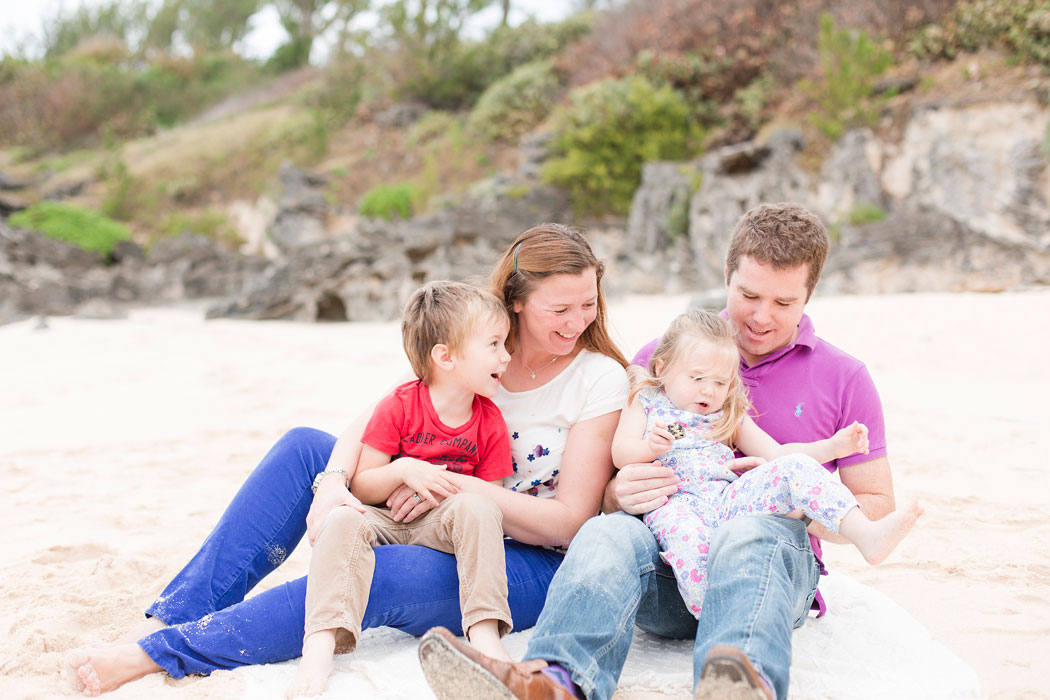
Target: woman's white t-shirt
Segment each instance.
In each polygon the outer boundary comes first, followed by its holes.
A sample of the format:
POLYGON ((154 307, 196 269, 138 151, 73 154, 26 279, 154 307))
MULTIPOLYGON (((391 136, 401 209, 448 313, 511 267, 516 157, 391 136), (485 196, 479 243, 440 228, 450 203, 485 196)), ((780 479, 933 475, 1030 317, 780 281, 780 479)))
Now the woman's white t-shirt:
POLYGON ((607 356, 584 349, 578 353, 566 369, 549 382, 534 389, 512 392, 500 387, 494 401, 503 414, 509 431, 514 472, 503 480, 503 486, 511 490, 541 497, 553 497, 570 428, 576 423, 622 409, 628 395, 628 382, 625 370, 618 362, 607 356))

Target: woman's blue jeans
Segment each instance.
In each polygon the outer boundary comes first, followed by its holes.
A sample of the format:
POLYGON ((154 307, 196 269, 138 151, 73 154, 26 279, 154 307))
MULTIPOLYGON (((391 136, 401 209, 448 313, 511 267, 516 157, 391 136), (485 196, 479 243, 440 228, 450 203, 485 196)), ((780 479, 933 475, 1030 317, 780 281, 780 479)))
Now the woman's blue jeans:
POLYGON ((715 530, 710 547, 707 590, 699 623, 686 608, 670 568, 661 561, 656 540, 641 519, 622 513, 593 517, 580 529, 548 591, 547 601, 537 623, 524 659, 543 659, 567 667, 589 700, 607 700, 613 694, 629 650, 634 626, 671 639, 695 638, 693 661, 694 681, 699 678, 708 651, 716 644, 731 644, 743 650, 780 699, 788 696, 792 630, 805 622, 816 588, 819 570, 802 521, 780 516, 743 517, 723 523, 715 530))
MULTIPOLYGON (((200 549, 145 613, 171 625, 138 641, 149 657, 173 677, 285 660, 301 656, 304 632, 306 577, 291 581, 245 600, 246 593, 285 560, 306 532, 305 519, 312 501, 311 486, 314 476, 325 468, 336 439, 325 432, 297 427, 282 437, 250 475, 200 549)), ((362 629, 387 625, 418 636, 437 624, 461 634, 458 578, 454 556, 423 547, 391 545, 377 547, 375 572, 362 629)), ((509 600, 515 630, 533 626, 544 604, 547 588, 564 557, 560 553, 507 540, 506 548, 509 600)))

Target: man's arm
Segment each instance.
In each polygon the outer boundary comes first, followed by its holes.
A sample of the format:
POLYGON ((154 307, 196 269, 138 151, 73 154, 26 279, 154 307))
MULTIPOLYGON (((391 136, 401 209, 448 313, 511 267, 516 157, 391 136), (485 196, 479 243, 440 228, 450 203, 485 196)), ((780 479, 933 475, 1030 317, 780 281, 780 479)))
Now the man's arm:
MULTIPOLYGON (((841 481, 855 496, 863 513, 871 520, 879 520, 895 510, 895 504, 890 466, 887 457, 881 457, 872 460, 839 468, 838 471, 841 481)), ((823 540, 839 543, 847 543, 845 539, 828 531, 814 521, 808 528, 809 532, 823 540)))

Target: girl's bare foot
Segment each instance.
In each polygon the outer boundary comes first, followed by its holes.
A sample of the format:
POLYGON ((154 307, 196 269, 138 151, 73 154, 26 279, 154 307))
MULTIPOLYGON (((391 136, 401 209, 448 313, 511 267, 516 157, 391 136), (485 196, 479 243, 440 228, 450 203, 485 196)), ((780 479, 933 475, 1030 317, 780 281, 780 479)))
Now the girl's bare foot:
POLYGON ((129 643, 97 648, 80 648, 72 650, 65 655, 64 664, 75 689, 91 698, 118 688, 128 682, 162 670, 137 644, 129 643))
POLYGON ((333 658, 335 647, 335 636, 333 630, 324 630, 308 635, 304 640, 302 657, 293 682, 286 690, 285 697, 290 699, 295 697, 320 695, 324 691, 327 680, 333 669, 333 658))
POLYGON ((869 563, 874 565, 883 562, 911 529, 917 520, 925 511, 918 501, 912 501, 906 507, 896 510, 880 520, 863 523, 856 521, 847 524, 847 519, 857 515, 867 519, 858 509, 854 509, 844 518, 840 527, 840 533, 852 542, 869 563))
POLYGON ((137 642, 140 639, 168 626, 167 624, 154 617, 150 617, 139 622, 119 637, 113 644, 118 645, 137 642))

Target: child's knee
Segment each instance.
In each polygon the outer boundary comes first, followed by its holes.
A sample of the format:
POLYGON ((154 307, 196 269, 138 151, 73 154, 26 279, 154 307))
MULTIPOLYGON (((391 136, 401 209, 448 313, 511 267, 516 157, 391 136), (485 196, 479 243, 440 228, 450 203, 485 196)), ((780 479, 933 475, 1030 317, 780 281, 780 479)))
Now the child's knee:
POLYGON ((449 498, 448 513, 457 523, 470 521, 484 524, 495 523, 501 526, 502 520, 502 513, 494 501, 482 495, 471 493, 459 493, 449 498))

